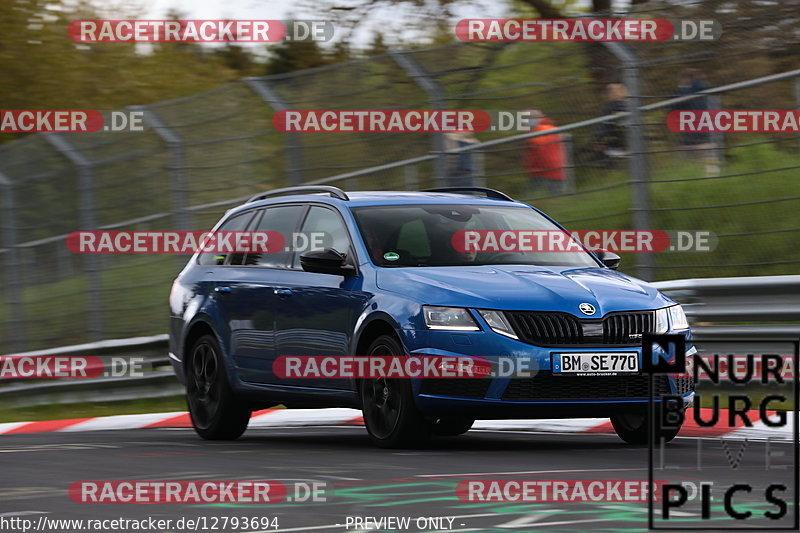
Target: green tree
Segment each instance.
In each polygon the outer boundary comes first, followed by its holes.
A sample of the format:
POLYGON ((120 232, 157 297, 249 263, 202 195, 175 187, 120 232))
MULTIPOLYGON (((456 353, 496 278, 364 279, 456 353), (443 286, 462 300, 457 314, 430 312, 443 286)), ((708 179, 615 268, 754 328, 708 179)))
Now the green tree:
POLYGON ((371 56, 384 54, 389 51, 389 47, 386 43, 384 37, 382 33, 374 30, 370 44, 365 53, 367 56, 371 56))
POLYGON ((330 63, 322 49, 316 41, 283 41, 276 44, 270 48, 270 56, 266 65, 266 74, 270 75, 279 74, 321 66, 330 63))
POLYGON ((223 47, 219 48, 214 51, 215 55, 222 60, 227 67, 244 76, 253 74, 258 67, 253 55, 246 50, 241 46, 228 43, 223 47))
MULTIPOLYGON (((148 45, 149 49, 129 43, 75 43, 68 36, 67 29, 70 21, 84 19, 138 19, 142 12, 138 4, 129 4, 123 9, 99 12, 87 3, 74 4, 68 0, 5 0, 0 3, 0 75, 3 81, 0 85, 0 100, 4 109, 87 109, 110 110, 134 104, 145 104, 204 91, 241 77, 243 68, 249 67, 244 53, 229 50, 220 52, 195 43, 163 43, 148 45)), ((0 140, 7 141, 16 135, 3 134, 0 140)))

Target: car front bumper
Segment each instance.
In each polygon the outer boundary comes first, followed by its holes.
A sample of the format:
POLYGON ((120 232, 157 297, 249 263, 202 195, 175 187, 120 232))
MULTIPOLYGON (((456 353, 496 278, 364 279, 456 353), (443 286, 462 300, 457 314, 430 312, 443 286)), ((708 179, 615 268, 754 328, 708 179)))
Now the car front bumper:
MULTIPOLYGON (((413 380, 413 386, 417 407, 429 416, 463 416, 479 419, 604 417, 625 412, 645 413, 652 394, 655 403, 664 395, 681 396, 685 407, 690 405, 694 396, 694 385, 691 378, 640 373, 611 376, 571 376, 554 374, 551 367, 552 355, 557 353, 614 352, 636 353, 642 369, 642 346, 573 345, 568 347, 543 347, 531 345, 491 332, 410 331, 405 341, 412 355, 482 358, 491 361, 496 372, 494 376, 477 378, 430 378, 413 380)), ((691 356, 697 351, 687 342, 687 356, 691 356)))

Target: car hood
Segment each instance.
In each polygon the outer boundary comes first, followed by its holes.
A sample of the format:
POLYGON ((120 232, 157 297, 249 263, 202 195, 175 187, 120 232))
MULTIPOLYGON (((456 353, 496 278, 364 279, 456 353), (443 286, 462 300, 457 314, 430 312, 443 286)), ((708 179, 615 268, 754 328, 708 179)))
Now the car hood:
POLYGON ((640 280, 606 268, 549 267, 514 265, 486 265, 482 266, 395 268, 378 269, 377 284, 381 289, 404 295, 423 304, 446 306, 515 310, 559 311, 584 316, 577 307, 582 303, 589 303, 597 309, 592 317, 599 317, 613 311, 660 308, 673 303, 651 286, 640 280))

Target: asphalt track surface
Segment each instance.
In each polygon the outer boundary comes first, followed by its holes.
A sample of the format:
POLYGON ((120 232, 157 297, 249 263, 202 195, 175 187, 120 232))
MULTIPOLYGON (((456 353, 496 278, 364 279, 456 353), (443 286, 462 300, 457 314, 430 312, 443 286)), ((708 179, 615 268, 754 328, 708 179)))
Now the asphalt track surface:
MULTIPOLYGON (((563 434, 474 430, 463 436, 437 439, 424 448, 409 450, 381 450, 370 445, 363 427, 253 428, 236 442, 203 442, 190 429, 153 429, 94 432, 9 435, 0 438, 0 519, 18 518, 83 519, 213 517, 277 517, 278 531, 424 531, 643 531, 647 529, 647 502, 465 502, 456 497, 455 487, 461 480, 492 479, 507 480, 648 479, 648 447, 624 445, 614 434, 563 434), (301 503, 295 501, 270 504, 80 504, 68 498, 69 484, 83 480, 274 480, 287 484, 315 481, 327 484, 325 502, 301 503), (390 517, 411 517, 408 529, 348 526, 348 517, 390 517), (442 527, 415 521, 419 517, 447 517, 442 527)), ((765 467, 766 443, 729 442, 726 447, 719 439, 678 438, 666 449, 665 467, 683 466, 687 471, 659 469, 659 454, 655 454, 655 479, 714 481, 713 522, 699 520, 699 497, 689 502, 670 523, 675 527, 739 527, 790 525, 794 517, 793 471, 792 463, 794 449, 790 443, 771 443, 772 465, 765 467), (788 513, 784 521, 723 521, 721 487, 744 481, 754 486, 750 508, 758 514, 777 508, 763 501, 763 487, 776 481, 787 484, 788 513), (729 462, 742 456, 736 469, 729 462), (695 470, 700 455, 703 471, 695 470)), ((219 524, 216 531, 276 531, 272 528, 223 528, 219 524)), ((746 497, 737 496, 737 502, 746 507, 746 497)), ((3 531, 20 531, 7 523, 3 531)), ((174 527, 163 531, 188 531, 174 527)))

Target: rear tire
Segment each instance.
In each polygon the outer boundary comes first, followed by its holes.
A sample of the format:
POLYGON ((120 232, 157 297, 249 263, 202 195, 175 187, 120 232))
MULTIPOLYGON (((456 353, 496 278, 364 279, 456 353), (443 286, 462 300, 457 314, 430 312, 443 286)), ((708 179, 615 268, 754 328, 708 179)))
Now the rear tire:
POLYGON ((197 434, 206 440, 235 440, 243 434, 247 427, 250 417, 250 411, 248 407, 236 399, 230 387, 222 358, 222 352, 214 335, 204 335, 197 340, 192 347, 187 362, 187 402, 193 427, 197 434))
MULTIPOLYGON (((431 435, 431 423, 416 409, 409 379, 365 379, 359 384, 364 422, 372 443, 382 448, 400 448, 416 446, 427 442, 431 435)), ((369 356, 402 356, 404 351, 401 345, 392 335, 381 335, 372 342, 367 352, 369 356)))
MULTIPOLYGON (((624 441, 629 444, 641 445, 648 444, 648 421, 646 415, 634 414, 622 414, 611 416, 611 422, 613 427, 618 436, 624 441)), ((662 437, 665 442, 670 442, 675 438, 680 430, 680 426, 667 428, 661 427, 660 421, 656 421, 655 435, 657 443, 662 437)))

